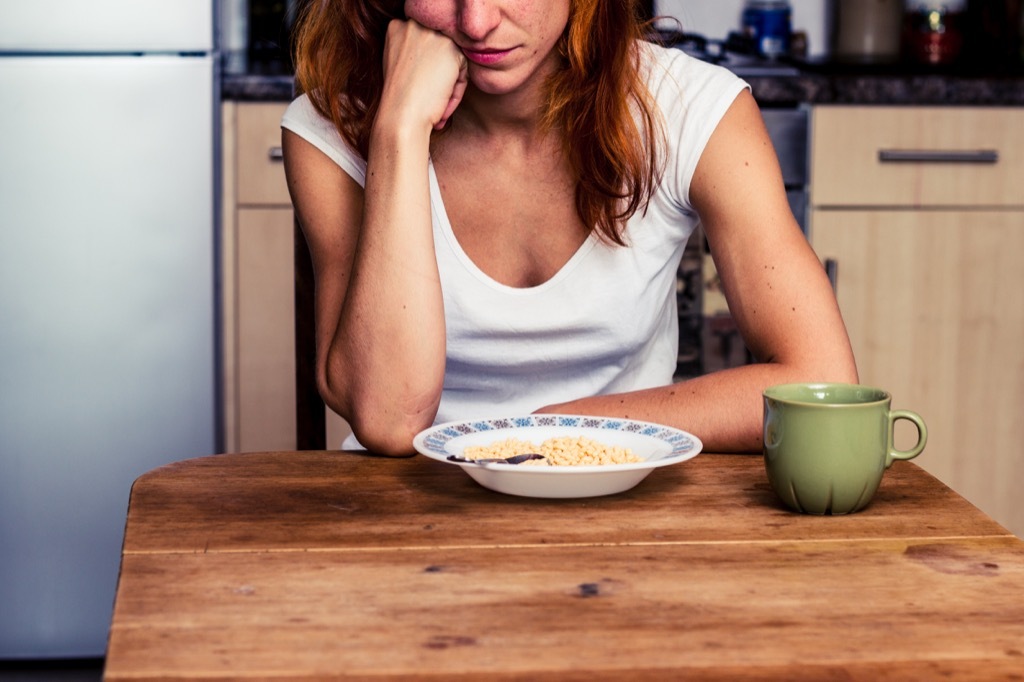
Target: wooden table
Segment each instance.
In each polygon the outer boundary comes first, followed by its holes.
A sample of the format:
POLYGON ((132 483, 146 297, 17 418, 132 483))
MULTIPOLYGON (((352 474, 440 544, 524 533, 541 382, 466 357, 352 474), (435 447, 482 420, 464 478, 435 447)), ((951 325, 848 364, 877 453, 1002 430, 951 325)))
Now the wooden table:
POLYGON ((538 500, 505 496, 478 487, 458 468, 423 458, 391 460, 340 452, 279 452, 207 457, 169 465, 142 476, 133 488, 106 665, 106 680, 273 679, 603 680, 608 679, 835 680, 1020 679, 1024 676, 1024 543, 914 464, 899 461, 888 471, 874 503, 851 516, 812 517, 782 509, 767 484, 760 456, 708 455, 655 471, 633 491, 609 497, 577 500, 538 500))

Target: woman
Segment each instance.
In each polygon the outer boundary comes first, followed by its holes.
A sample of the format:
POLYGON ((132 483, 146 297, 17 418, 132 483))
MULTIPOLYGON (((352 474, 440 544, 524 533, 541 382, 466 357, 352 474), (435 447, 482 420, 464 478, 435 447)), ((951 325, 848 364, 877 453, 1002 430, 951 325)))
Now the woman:
POLYGON ((320 390, 327 404, 348 420, 359 443, 380 454, 409 454, 413 435, 435 422, 538 411, 619 416, 670 424, 697 434, 710 451, 759 450, 761 437, 761 389, 776 383, 817 380, 856 381, 856 366, 828 279, 789 211, 776 158, 749 89, 729 72, 643 41, 632 0, 325 0, 312 3, 297 37, 297 74, 306 95, 293 102, 282 123, 287 177, 298 217, 310 246, 316 279, 317 370, 320 390), (704 227, 735 321, 759 363, 672 384, 678 344, 674 274, 686 241, 698 222, 704 227))

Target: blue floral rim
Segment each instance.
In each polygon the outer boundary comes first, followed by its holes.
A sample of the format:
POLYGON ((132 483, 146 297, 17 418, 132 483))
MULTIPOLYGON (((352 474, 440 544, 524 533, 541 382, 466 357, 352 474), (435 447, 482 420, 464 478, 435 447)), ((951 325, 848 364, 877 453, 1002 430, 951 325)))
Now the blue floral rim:
POLYGON ((696 446, 694 439, 689 434, 674 428, 656 424, 625 419, 594 417, 555 415, 531 415, 529 416, 474 420, 438 425, 429 430, 423 441, 424 446, 434 453, 442 455, 447 453, 446 445, 453 439, 476 433, 508 429, 536 427, 571 427, 600 429, 633 433, 658 439, 671 445, 672 449, 671 456, 682 455, 691 452, 696 446))

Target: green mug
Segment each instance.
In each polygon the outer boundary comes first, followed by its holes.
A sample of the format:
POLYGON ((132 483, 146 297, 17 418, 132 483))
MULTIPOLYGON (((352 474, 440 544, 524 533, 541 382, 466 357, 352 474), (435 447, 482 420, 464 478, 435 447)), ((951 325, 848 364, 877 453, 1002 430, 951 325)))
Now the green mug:
POLYGON ((891 396, 881 389, 852 384, 813 383, 772 386, 764 391, 764 460, 769 481, 773 489, 787 507, 800 512, 812 514, 844 514, 858 511, 868 504, 877 490, 884 472, 894 461, 914 458, 922 452, 927 440, 926 424, 917 413, 907 410, 890 410, 891 396), (905 451, 894 449, 893 438, 895 422, 902 418, 916 424, 918 435, 917 444, 905 451))

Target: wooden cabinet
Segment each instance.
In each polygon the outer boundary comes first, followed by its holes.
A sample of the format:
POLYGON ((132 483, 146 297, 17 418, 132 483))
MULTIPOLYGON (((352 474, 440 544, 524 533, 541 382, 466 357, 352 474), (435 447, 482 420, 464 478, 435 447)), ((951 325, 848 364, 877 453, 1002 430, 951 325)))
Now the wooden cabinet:
MULTIPOLYGON (((894 395, 894 406, 917 410, 928 424, 931 439, 917 462, 1018 535, 1024 535, 1024 509, 1018 490, 1024 475, 1024 361, 1019 348, 1024 337, 1024 177, 1024 109, 818 107, 815 111, 812 136, 811 239, 820 257, 838 260, 838 298, 855 350, 862 383, 882 386, 894 395)), ((897 442, 903 444, 915 434, 897 431, 897 442)))
POLYGON ((821 106, 813 110, 811 198, 813 208, 974 208, 1024 206, 1021 185, 1024 175, 1024 110, 1001 108, 869 107, 821 106))
MULTIPOLYGON (((223 133, 222 300, 222 326, 225 445, 227 452, 288 450, 296 448, 293 215, 280 154, 280 122, 286 103, 241 103, 229 101, 222 106, 223 133)), ((328 409, 328 447, 338 447, 348 430, 343 420, 328 409)))

